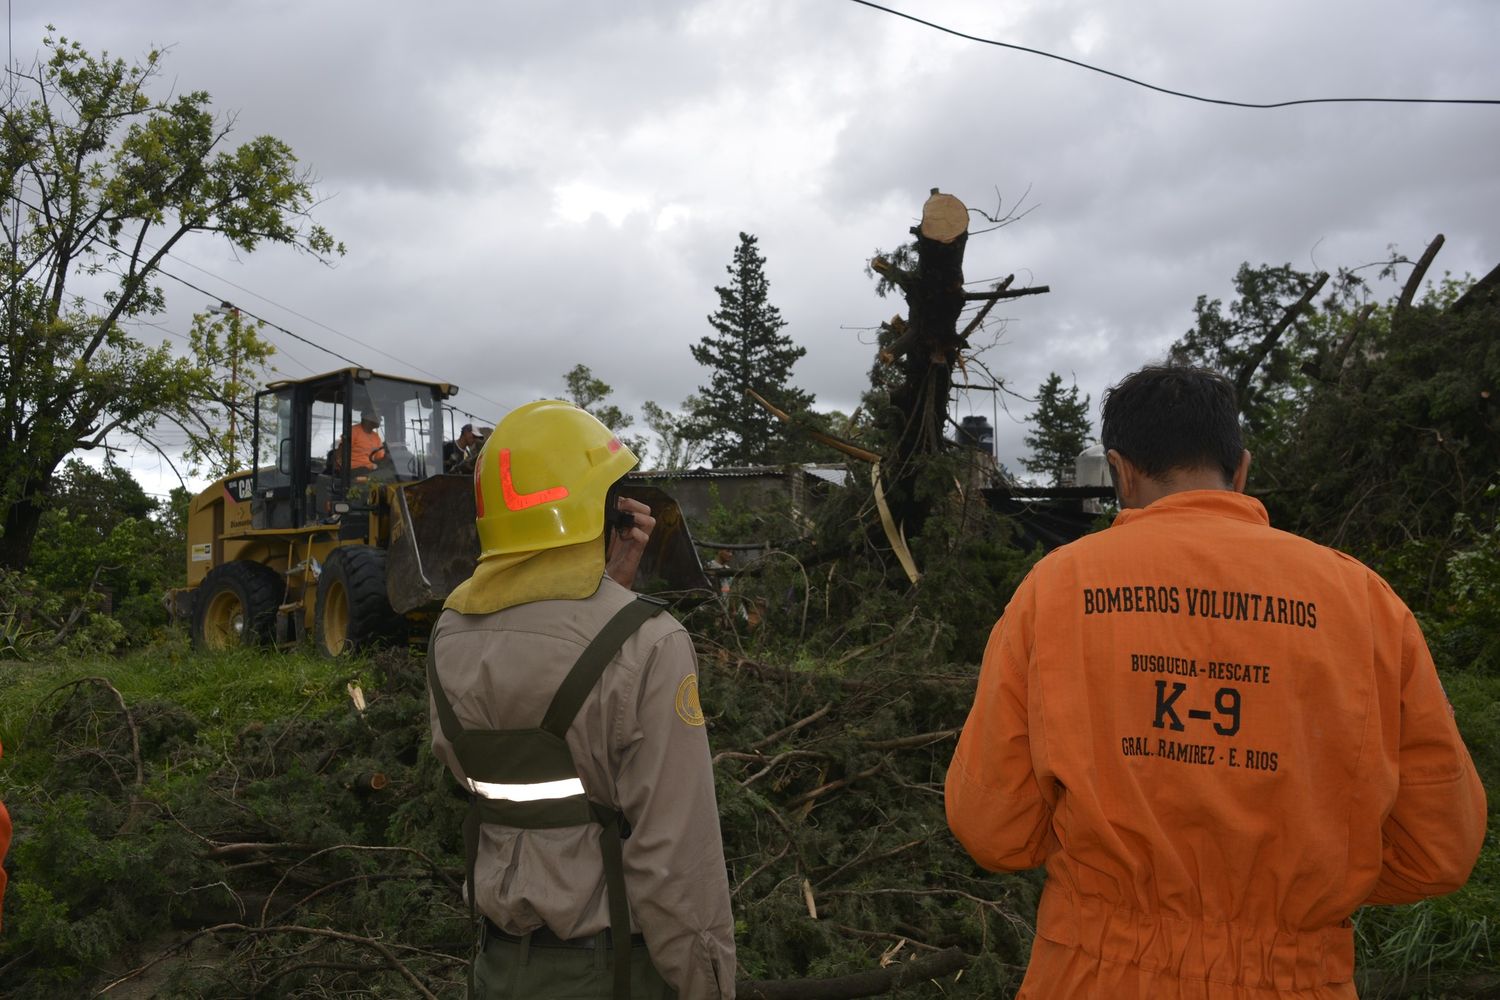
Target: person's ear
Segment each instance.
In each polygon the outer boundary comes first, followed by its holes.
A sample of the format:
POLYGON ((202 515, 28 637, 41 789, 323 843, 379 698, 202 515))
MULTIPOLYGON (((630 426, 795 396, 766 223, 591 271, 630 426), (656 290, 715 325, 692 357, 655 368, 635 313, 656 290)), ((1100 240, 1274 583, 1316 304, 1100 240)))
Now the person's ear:
POLYGON ((1105 453, 1111 472, 1111 476, 1119 502, 1122 507, 1130 507, 1138 489, 1138 481, 1141 474, 1135 466, 1115 449, 1110 449, 1105 453))
POLYGON ((1235 492, 1245 493, 1248 479, 1248 471, 1251 461, 1251 454, 1249 450, 1242 450, 1240 458, 1232 480, 1232 484, 1235 492))

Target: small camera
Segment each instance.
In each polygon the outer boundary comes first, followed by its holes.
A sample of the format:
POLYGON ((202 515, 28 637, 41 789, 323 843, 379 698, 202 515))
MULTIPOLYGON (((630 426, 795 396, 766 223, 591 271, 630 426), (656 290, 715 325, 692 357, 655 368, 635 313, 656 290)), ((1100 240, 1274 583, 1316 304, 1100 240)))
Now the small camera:
POLYGON ((635 515, 629 512, 616 509, 608 511, 607 522, 608 527, 620 534, 628 534, 636 525, 635 515))

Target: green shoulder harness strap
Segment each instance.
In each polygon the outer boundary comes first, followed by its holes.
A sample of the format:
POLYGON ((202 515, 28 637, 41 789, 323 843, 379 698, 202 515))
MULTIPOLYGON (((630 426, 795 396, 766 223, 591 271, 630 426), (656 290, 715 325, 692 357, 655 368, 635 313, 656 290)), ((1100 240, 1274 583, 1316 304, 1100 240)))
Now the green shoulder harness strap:
POLYGON ((521 829, 545 829, 597 823, 601 828, 600 840, 613 944, 614 998, 630 1000, 630 922, 623 867, 624 818, 619 810, 586 798, 565 738, 568 728, 622 644, 647 620, 666 608, 668 602, 638 594, 635 599, 618 611, 586 647, 556 692, 538 728, 514 730, 464 730, 438 680, 432 645, 428 645, 427 678, 441 729, 469 783, 470 808, 464 825, 470 917, 476 914, 475 874, 481 827, 485 823, 521 829), (527 785, 569 788, 553 796, 524 791, 527 785))

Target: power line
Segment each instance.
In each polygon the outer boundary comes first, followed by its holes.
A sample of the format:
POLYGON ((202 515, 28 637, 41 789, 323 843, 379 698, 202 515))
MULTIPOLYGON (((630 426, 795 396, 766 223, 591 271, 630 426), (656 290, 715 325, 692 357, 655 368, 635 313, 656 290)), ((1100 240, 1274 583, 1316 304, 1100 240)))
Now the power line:
MULTIPOLYGON (((438 379, 442 376, 371 345, 314 318, 301 313, 189 261, 169 252, 178 262, 196 270, 294 316, 356 344, 365 349, 381 355, 411 369, 438 379)), ((486 400, 498 406, 502 405, 493 400, 486 400)))
MULTIPOLYGON (((353 342, 365 349, 381 355, 413 370, 437 379, 444 377, 341 332, 318 321, 279 304, 249 289, 216 275, 168 252, 174 259, 229 285, 353 342)), ((359 367, 358 363, 349 358, 237 305, 233 306, 241 312, 295 339, 359 367)), ((205 295, 225 301, 222 297, 206 290, 158 266, 157 272, 205 295)), ((504 404, 472 390, 468 390, 471 394, 504 410, 504 404)), ((459 411, 475 420, 482 419, 464 411, 459 411)), ((448 407, 456 409, 450 402, 448 407)))
POLYGON ((1258 103, 1206 97, 1151 84, 1129 76, 1043 50, 969 34, 866 0, 849 0, 854 3, 928 27, 966 40, 1040 56, 1104 75, 1157 92, 1204 103, 1252 109, 1268 109, 1310 104, 1347 103, 1447 104, 1492 105, 1500 104, 1500 99, 1467 99, 1380 97, 1353 97, 1309 98, 1267 103, 1258 103))
MULTIPOLYGON (((233 306, 239 311, 299 341, 338 358, 355 367, 361 367, 359 362, 308 339, 284 327, 239 306, 233 306)), ((223 298, 158 266, 155 269, 157 273, 180 283, 202 294, 225 302, 223 298)))
MULTIPOLYGON (((442 376, 359 340, 318 321, 279 304, 245 287, 223 278, 169 252, 167 256, 214 278, 338 335, 368 350, 436 379, 442 379, 442 376)), ((355 367, 363 367, 360 363, 246 309, 236 306, 239 311, 299 341, 331 355, 355 367)), ((152 270, 200 293, 223 302, 228 300, 168 271, 158 264, 152 270)), ((120 249, 92 234, 83 234, 86 240, 114 251, 120 249)), ((40 211, 37 207, 23 201, 17 193, 10 196, 18 209, 22 205, 33 211, 40 211)), ((505 405, 471 389, 471 394, 503 410, 505 405)), ((142 241, 141 246, 151 250, 159 249, 142 241)), ((471 419, 481 419, 465 412, 471 419)))

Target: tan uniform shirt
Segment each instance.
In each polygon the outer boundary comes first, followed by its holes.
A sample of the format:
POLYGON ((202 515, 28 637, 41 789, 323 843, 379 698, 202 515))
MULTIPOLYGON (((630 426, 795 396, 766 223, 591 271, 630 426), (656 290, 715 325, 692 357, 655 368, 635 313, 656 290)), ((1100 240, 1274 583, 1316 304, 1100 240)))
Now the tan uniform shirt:
MULTIPOLYGON (((735 964, 732 918, 708 744, 697 693, 695 652, 687 632, 664 612, 647 621, 624 645, 591 693, 567 732, 567 742, 588 797, 622 811, 632 831, 623 844, 623 860, 633 928, 643 934, 654 965, 683 1000, 733 999, 735 964)), ((555 692, 587 645, 613 615, 635 596, 606 577, 594 596, 578 601, 550 600, 518 605, 484 616, 447 611, 440 618, 432 638, 438 676, 464 728, 528 728, 538 726, 555 692)), ((485 824, 475 874, 477 908, 504 931, 517 936, 544 925, 563 939, 591 936, 609 926, 598 826, 520 831, 485 824)), ((462 782, 464 777, 433 709, 431 716, 434 752, 462 782)))
POLYGON ((947 777, 947 815, 953 832, 980 864, 995 871, 1047 867, 1032 957, 1019 997, 1265 1000, 1285 996, 1314 1000, 1354 997, 1351 912, 1364 903, 1405 903, 1462 886, 1481 847, 1486 823, 1485 793, 1459 735, 1420 630, 1407 608, 1377 575, 1350 557, 1270 527, 1260 502, 1228 491, 1189 491, 1122 513, 1109 529, 1059 549, 1040 562, 1017 591, 989 640, 974 704, 947 777))

